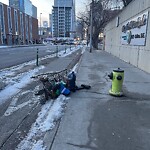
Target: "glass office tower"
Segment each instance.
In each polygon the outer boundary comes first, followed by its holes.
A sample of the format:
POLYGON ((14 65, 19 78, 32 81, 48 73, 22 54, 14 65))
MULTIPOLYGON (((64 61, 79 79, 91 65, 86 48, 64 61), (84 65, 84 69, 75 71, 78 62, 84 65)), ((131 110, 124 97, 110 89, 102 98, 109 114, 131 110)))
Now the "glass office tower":
MULTIPOLYGON (((33 7, 32 2, 29 0, 9 0, 9 6, 19 10, 20 11, 28 15, 32 16, 36 16, 36 14, 37 12, 34 12, 35 14, 33 14, 33 7)), ((36 11, 38 10, 36 10, 34 9, 36 11)))

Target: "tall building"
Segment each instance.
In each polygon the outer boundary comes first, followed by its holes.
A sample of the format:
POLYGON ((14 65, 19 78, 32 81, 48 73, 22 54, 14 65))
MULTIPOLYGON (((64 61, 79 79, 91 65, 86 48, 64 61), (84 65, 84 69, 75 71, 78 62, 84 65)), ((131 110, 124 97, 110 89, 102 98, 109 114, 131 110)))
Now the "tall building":
POLYGON ((52 20, 51 18, 52 24, 52 31, 53 37, 72 37, 74 36, 75 28, 75 1, 73 0, 54 0, 54 4, 52 12, 52 20))
POLYGON ((36 8, 33 4, 32 6, 32 17, 37 18, 37 6, 36 8))
POLYGON ((14 7, 12 8, 19 9, 20 7, 20 5, 19 0, 9 0, 9 6, 14 7))
POLYGON ((36 17, 37 19, 37 9, 33 4, 32 6, 32 2, 29 0, 9 0, 9 6, 19 10, 20 11, 30 16, 33 16, 35 18, 36 17))
MULTIPOLYGON (((28 14, 28 15, 32 16, 32 2, 29 0, 24 0, 24 13, 28 14)), ((22 1, 23 0, 21 0, 21 1, 22 1)))

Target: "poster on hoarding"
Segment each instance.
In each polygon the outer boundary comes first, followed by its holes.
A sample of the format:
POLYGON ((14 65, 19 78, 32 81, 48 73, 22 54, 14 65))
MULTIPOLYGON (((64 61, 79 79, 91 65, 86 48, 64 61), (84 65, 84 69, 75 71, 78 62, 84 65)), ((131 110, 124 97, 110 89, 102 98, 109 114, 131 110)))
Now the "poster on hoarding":
POLYGON ((148 15, 148 11, 144 13, 143 13, 132 19, 128 21, 124 24, 123 24, 122 28, 121 43, 127 45, 144 46, 146 43, 146 37, 147 29, 148 15))

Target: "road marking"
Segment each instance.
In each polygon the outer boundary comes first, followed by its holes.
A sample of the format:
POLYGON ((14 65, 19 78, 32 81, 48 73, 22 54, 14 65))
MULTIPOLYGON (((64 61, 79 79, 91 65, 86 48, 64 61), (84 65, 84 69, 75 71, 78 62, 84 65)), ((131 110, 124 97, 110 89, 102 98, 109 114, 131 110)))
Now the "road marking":
POLYGON ((12 114, 20 109, 21 109, 26 106, 29 105, 27 106, 31 106, 35 104, 39 101, 40 97, 41 96, 35 96, 34 92, 35 90, 39 89, 39 86, 37 86, 34 91, 32 91, 28 90, 28 91, 18 93, 18 94, 13 97, 11 102, 9 106, 6 111, 5 110, 4 116, 7 116, 12 115, 12 114), (21 95, 22 96, 25 95, 29 96, 29 100, 20 104, 17 104, 20 99, 21 95), (30 95, 31 94, 33 95, 30 95))

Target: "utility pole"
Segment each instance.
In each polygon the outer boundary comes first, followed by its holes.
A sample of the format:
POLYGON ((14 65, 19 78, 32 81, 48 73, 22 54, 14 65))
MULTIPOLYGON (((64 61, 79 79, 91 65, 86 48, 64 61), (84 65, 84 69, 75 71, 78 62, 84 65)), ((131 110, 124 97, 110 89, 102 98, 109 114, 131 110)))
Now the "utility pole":
POLYGON ((90 54, 92 51, 92 43, 93 29, 93 6, 94 0, 92 0, 92 2, 90 8, 91 13, 90 16, 90 54))

